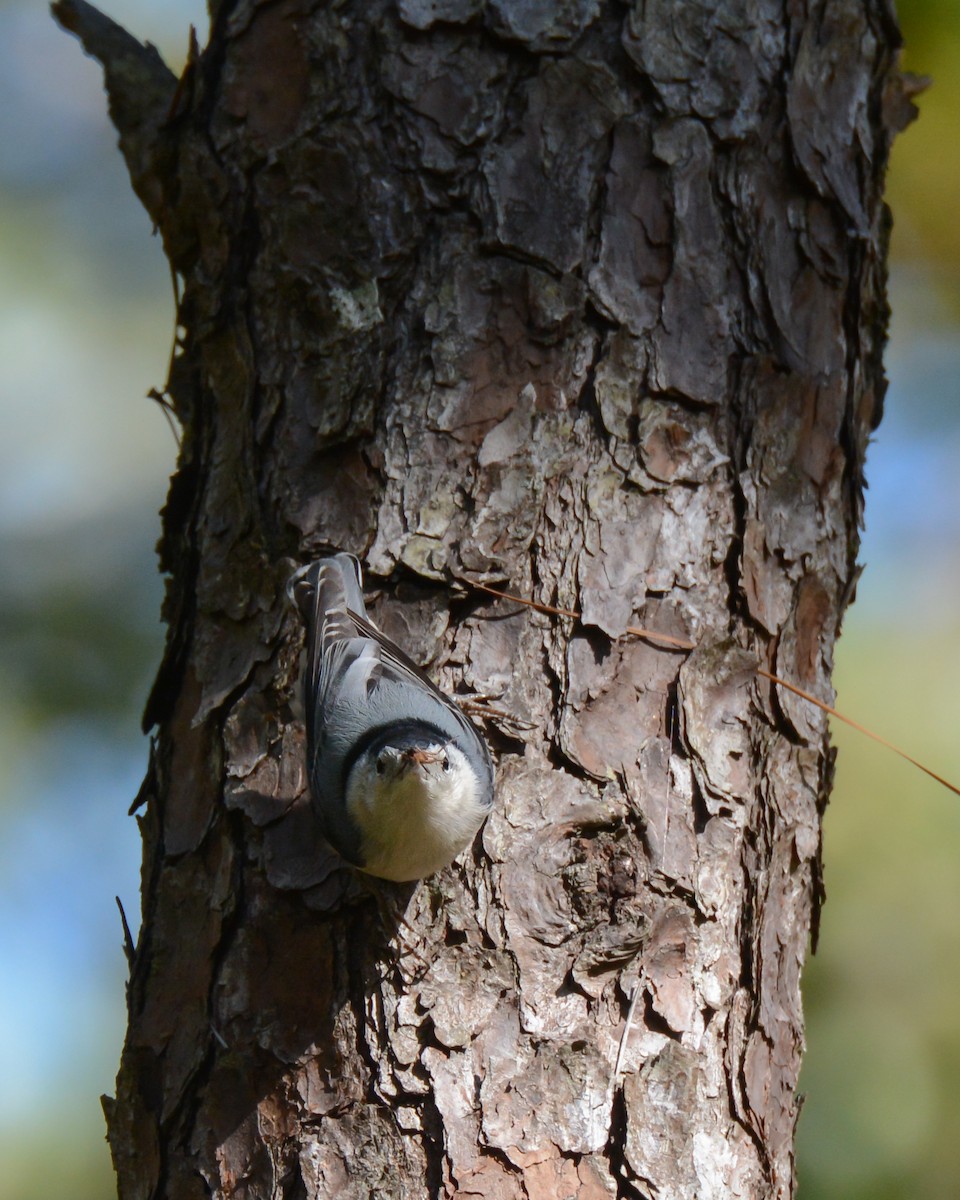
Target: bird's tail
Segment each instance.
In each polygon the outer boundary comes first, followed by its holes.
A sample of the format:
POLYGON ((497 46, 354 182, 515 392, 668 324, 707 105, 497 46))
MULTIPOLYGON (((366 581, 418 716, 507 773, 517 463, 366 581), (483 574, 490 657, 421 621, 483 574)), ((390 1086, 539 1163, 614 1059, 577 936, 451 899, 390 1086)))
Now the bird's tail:
POLYGON ((361 585, 360 564, 354 556, 345 552, 309 563, 298 569, 291 578, 287 586, 288 597, 298 606, 308 630, 308 653, 311 660, 327 651, 335 641, 356 637, 356 628, 348 612, 364 617, 366 613, 361 585))

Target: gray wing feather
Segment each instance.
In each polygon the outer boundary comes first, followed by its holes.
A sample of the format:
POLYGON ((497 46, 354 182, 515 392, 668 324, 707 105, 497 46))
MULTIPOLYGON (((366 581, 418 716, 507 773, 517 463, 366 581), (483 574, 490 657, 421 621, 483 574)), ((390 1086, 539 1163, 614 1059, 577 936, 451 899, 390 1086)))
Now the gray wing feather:
POLYGON ((288 589, 300 608, 306 624, 308 633, 305 703, 308 730, 315 730, 317 714, 324 710, 324 703, 362 648, 350 644, 357 640, 357 626, 349 611, 352 606, 366 619, 360 580, 359 562, 351 555, 339 554, 301 568, 294 576, 288 589))
POLYGON ((423 669, 416 664, 406 653, 367 619, 351 611, 351 616, 359 633, 376 642, 379 647, 384 677, 412 684, 418 688, 425 688, 430 696, 452 714, 460 726, 476 737, 473 725, 465 716, 457 705, 437 687, 423 669))

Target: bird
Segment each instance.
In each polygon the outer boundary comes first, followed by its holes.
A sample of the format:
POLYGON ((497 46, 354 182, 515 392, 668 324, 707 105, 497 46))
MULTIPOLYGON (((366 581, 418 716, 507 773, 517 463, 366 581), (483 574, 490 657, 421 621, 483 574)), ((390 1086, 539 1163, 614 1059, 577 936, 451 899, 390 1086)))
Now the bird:
POLYGON ((317 560, 295 571, 288 588, 306 623, 306 668, 304 676, 308 784, 313 808, 326 841, 348 862, 370 875, 400 883, 426 878, 449 864, 472 840, 493 807, 495 770, 485 739, 453 700, 444 694, 412 659, 369 620, 364 603, 360 562, 353 554, 341 552, 317 560))

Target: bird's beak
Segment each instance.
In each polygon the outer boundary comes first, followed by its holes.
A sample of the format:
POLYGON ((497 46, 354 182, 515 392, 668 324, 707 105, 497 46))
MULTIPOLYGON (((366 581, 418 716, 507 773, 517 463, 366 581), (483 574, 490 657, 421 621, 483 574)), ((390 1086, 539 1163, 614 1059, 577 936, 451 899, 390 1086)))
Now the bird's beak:
POLYGON ((420 748, 416 748, 404 751, 402 758, 402 764, 404 771, 415 765, 422 766, 439 761, 440 757, 438 753, 426 751, 420 748))

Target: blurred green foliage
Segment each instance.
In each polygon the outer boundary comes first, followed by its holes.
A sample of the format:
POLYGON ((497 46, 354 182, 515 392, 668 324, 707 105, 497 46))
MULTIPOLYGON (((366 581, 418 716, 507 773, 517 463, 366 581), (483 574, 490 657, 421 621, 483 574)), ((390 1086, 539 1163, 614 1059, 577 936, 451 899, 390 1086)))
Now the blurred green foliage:
POLYGON ((31 1128, 0 1132, 0 1158, 4 1165, 0 1188, 1 1200, 49 1200, 53 1197, 68 1197, 72 1200, 116 1200, 116 1186, 106 1144, 103 1119, 95 1102, 79 1120, 75 1119, 65 1128, 58 1121, 56 1132, 56 1153, 51 1153, 51 1130, 34 1119, 31 1128))
MULTIPOLYGON (((160 579, 143 574, 152 568, 149 539, 139 552, 125 559, 118 553, 105 588, 103 578, 63 571, 63 552, 56 555, 62 569, 55 583, 30 578, 26 586, 13 593, 0 586, 0 672, 6 685, 16 696, 20 719, 33 726, 78 713, 98 720, 130 717, 142 708, 154 668, 160 635, 159 614, 160 579)), ((112 534, 122 546, 126 532, 119 521, 110 521, 98 532, 112 534)), ((150 527, 145 520, 135 527, 140 537, 150 539, 150 527)), ((74 539, 92 536, 92 531, 73 529, 74 539)), ((53 553, 60 535, 49 539, 53 553)), ((0 542, 10 552, 9 542, 0 542)))
MULTIPOLYGON (((960 984, 960 801, 885 750, 847 728, 834 724, 838 763, 836 786, 825 820, 826 902, 819 950, 803 975, 808 1045, 801 1085, 807 1097, 798 1133, 799 1199, 954 1200, 960 1193, 960 1036, 956 999, 960 984)), ((960 624, 943 630, 906 629, 892 625, 858 625, 853 621, 843 636, 835 676, 839 707, 954 780, 960 780, 960 748, 955 735, 958 713, 956 676, 946 665, 960 659, 960 624)))
POLYGON ((886 194, 895 216, 893 250, 898 259, 922 263, 938 282, 947 286, 956 303, 960 297, 958 274, 960 265, 960 153, 956 150, 960 121, 960 0, 900 0, 897 6, 904 39, 902 69, 932 80, 932 85, 915 99, 921 117, 895 140, 886 194))

